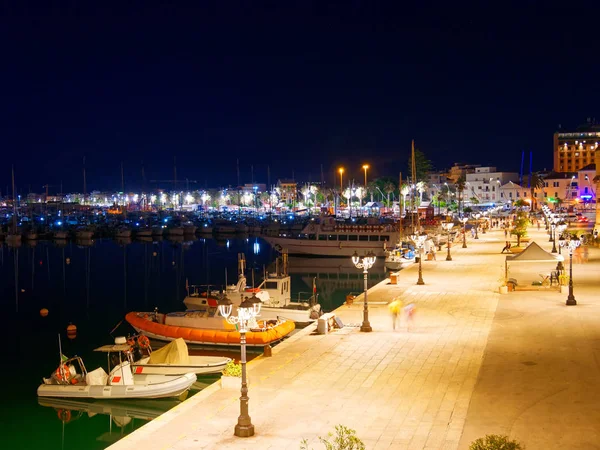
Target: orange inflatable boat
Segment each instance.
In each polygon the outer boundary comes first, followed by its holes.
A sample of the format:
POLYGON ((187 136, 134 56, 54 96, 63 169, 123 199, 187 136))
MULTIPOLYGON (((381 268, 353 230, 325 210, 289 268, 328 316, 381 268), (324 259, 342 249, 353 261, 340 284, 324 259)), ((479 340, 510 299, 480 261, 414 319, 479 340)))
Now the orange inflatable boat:
MULTIPOLYGON (((125 319, 139 332, 153 339, 165 341, 171 341, 177 338, 183 338, 187 344, 203 345, 240 346, 240 335, 235 326, 230 324, 222 317, 207 317, 204 313, 196 311, 187 311, 164 314, 152 312, 131 312, 126 315, 125 319)), ((246 333, 246 341, 248 346, 262 346, 279 341, 292 332, 295 328, 294 322, 287 320, 274 320, 262 321, 258 320, 256 327, 246 333)))

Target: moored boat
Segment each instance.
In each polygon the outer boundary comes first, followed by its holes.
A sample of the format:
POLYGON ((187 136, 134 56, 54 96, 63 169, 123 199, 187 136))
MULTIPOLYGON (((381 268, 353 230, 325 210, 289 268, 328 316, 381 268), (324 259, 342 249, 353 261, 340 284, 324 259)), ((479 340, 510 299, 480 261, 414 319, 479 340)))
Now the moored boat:
POLYGON ((313 255, 339 257, 351 257, 356 251, 360 254, 372 252, 379 257, 384 256, 386 245, 397 242, 400 234, 391 224, 339 224, 332 218, 324 218, 321 223, 312 222, 305 226, 299 234, 287 233, 281 233, 277 236, 265 234, 264 239, 272 245, 276 250, 280 251, 284 248, 288 249, 289 254, 303 255, 313 255))
MULTIPOLYGON (((235 326, 228 323, 224 318, 218 315, 216 304, 210 311, 196 311, 176 312, 165 314, 154 312, 131 312, 126 315, 125 320, 132 325, 137 332, 142 333, 151 338, 162 341, 171 341, 181 337, 187 344, 202 345, 229 346, 240 346, 240 335, 235 326)), ((262 346, 280 341, 295 329, 294 321, 286 320, 275 320, 271 321, 259 321, 246 335, 246 342, 248 346, 262 346)))
POLYGON ((133 362, 132 366, 133 374, 178 375, 187 373, 204 374, 220 373, 232 359, 227 357, 219 356, 197 356, 189 355, 187 345, 183 339, 179 338, 174 340, 165 346, 153 352, 146 336, 140 335, 135 342, 135 349, 139 348, 141 352, 145 352, 149 354, 133 362))
POLYGON ((176 397, 187 391, 196 380, 196 375, 192 373, 187 373, 183 375, 156 375, 136 374, 132 373, 130 360, 121 361, 121 353, 130 350, 129 344, 103 346, 95 350, 119 355, 119 362, 108 374, 100 367, 90 372, 87 371, 82 359, 77 356, 63 361, 51 376, 43 379, 43 383, 37 388, 37 395, 41 397, 123 399, 142 398, 161 398, 176 397))

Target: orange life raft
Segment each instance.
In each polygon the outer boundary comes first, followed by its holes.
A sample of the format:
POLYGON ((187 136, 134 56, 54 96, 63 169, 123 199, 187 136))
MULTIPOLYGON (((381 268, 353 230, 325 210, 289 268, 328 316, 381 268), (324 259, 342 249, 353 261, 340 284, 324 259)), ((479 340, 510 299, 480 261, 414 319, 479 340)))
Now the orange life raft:
MULTIPOLYGON (((144 333, 150 337, 162 340, 172 340, 178 338, 183 338, 187 343, 207 345, 218 345, 233 346, 240 345, 240 333, 235 330, 224 330, 195 328, 162 324, 152 320, 152 313, 136 312, 131 312, 126 315, 125 319, 129 323, 137 330, 144 333)), ((246 344, 252 346, 262 346, 281 340, 295 329, 295 325, 293 321, 286 320, 268 328, 257 331, 248 331, 246 334, 246 344)))

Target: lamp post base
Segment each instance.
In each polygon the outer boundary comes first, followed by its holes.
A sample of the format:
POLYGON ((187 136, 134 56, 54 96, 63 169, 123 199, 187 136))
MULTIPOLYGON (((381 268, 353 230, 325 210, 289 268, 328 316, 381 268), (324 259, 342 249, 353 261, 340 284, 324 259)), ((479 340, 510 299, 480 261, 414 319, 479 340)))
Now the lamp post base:
POLYGON ((419 278, 416 284, 419 285, 423 285, 425 284, 422 278, 419 278))
POLYGON ((238 437, 250 437, 254 435, 254 425, 250 423, 251 424, 243 425, 237 424, 234 431, 234 435, 238 437))
POLYGON ((576 299, 573 297, 570 296, 567 298, 566 305, 571 306, 577 305, 576 299))
POLYGON ((360 328, 360 331, 363 332, 370 332, 372 331, 372 327, 371 327, 369 322, 365 323, 363 321, 363 323, 360 328))
POLYGON ((452 258, 449 254, 446 258, 446 261, 452 261, 452 258))

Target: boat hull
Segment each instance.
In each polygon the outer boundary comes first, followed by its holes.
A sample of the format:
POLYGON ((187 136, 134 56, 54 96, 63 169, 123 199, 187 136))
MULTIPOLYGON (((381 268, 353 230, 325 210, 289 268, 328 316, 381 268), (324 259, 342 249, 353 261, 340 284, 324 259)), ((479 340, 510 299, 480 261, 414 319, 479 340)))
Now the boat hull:
POLYGON ((134 375, 135 385, 89 385, 81 384, 69 385, 43 384, 38 387, 37 394, 40 397, 81 398, 106 399, 125 399, 144 398, 151 399, 177 397, 189 389, 196 380, 196 375, 192 373, 188 373, 180 376, 162 376, 134 375))
MULTIPOLYGON (((138 333, 142 333, 152 339, 169 342, 181 337, 187 344, 207 346, 205 345, 224 347, 240 347, 240 333, 234 329, 227 329, 203 328, 168 325, 151 321, 152 312, 130 312, 125 317, 126 321, 132 325, 138 333)), ((267 329, 258 331, 250 331, 246 333, 246 345, 252 347, 259 347, 280 341, 295 329, 294 322, 287 320, 267 329)))
POLYGON ((308 324, 313 322, 316 320, 310 318, 310 309, 297 309, 285 308, 267 307, 263 305, 258 319, 261 320, 270 320, 282 318, 292 321, 298 324, 308 324))
MULTIPOLYGON (((287 249, 289 255, 309 255, 333 257, 351 257, 356 251, 359 255, 371 251, 378 257, 385 257, 385 241, 343 241, 320 241, 305 239, 300 239, 281 237, 264 236, 263 238, 273 247, 277 249, 287 249)), ((389 233, 391 242, 395 242, 396 238, 393 233, 389 233)))

